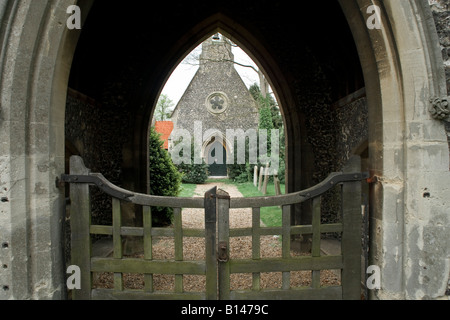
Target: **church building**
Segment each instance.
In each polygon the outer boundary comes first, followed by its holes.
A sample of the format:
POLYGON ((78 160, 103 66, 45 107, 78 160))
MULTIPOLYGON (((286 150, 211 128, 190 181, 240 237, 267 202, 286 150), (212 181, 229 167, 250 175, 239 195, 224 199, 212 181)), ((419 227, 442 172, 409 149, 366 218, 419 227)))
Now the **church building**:
POLYGON ((234 66, 234 56, 232 52, 232 43, 220 34, 216 34, 202 43, 202 51, 199 61, 199 68, 173 112, 171 119, 174 123, 174 132, 181 129, 187 130, 193 138, 201 132, 202 140, 202 152, 201 156, 209 166, 210 176, 227 176, 226 158, 232 156, 234 141, 229 141, 226 136, 227 129, 236 130, 242 129, 244 132, 250 129, 257 129, 259 119, 258 108, 256 103, 234 66))

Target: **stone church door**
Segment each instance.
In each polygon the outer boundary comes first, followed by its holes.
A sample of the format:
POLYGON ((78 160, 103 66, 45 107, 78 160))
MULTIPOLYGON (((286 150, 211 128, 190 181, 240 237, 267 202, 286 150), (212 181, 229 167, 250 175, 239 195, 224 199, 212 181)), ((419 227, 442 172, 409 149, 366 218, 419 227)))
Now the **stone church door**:
POLYGON ((216 141, 211 144, 208 153, 208 160, 209 170, 210 176, 216 177, 221 176, 227 176, 226 153, 226 149, 221 143, 216 141))

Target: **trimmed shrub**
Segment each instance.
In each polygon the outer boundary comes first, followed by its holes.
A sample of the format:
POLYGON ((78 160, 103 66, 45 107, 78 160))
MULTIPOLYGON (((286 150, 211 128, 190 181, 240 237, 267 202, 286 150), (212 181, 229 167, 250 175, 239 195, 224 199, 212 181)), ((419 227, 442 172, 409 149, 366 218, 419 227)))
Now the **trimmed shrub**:
MULTIPOLYGON (((183 183, 194 184, 203 184, 208 178, 208 166, 202 158, 202 164, 194 164, 194 144, 191 144, 191 159, 190 163, 186 164, 184 162, 175 166, 181 174, 181 178, 183 183)), ((183 155, 183 151, 181 151, 180 157, 184 156, 183 155)))
MULTIPOLYGON (((160 135, 152 127, 150 131, 149 143, 150 183, 150 194, 160 196, 169 196, 174 197, 178 196, 181 183, 181 175, 173 163, 169 154, 163 147, 163 142, 160 138, 160 135)), ((157 207, 152 207, 152 221, 155 226, 166 226, 171 224, 173 215, 173 208, 157 207)))

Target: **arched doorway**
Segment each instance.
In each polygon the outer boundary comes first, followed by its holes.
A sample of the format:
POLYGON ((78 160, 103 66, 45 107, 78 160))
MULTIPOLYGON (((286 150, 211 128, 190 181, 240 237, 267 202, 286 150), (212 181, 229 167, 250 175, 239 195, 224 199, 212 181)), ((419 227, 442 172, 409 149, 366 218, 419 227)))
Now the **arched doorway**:
MULTIPOLYGON (((423 289, 422 279, 448 278, 447 253, 422 240, 430 235, 439 243, 449 243, 443 229, 449 223, 445 213, 449 200, 442 177, 448 177, 448 147, 443 126, 429 117, 427 110, 429 98, 446 96, 442 64, 431 15, 426 1, 380 2, 382 30, 369 30, 366 23, 370 15, 366 11, 373 1, 339 1, 357 47, 365 82, 370 122, 368 143, 370 172, 382 179, 371 187, 373 228, 372 251, 374 262, 382 267, 382 289, 377 295, 381 298, 408 298, 435 297, 442 293, 442 283, 433 282, 423 289), (433 191, 433 197, 423 197, 425 188, 433 191), (422 161, 431 156, 435 161, 422 161)), ((53 259, 61 253, 60 213, 64 193, 55 188, 55 178, 64 171, 64 110, 70 68, 79 75, 71 82, 90 89, 108 86, 92 73, 110 75, 107 68, 85 62, 96 54, 94 50, 89 51, 89 39, 80 44, 80 54, 72 66, 72 60, 79 32, 67 30, 63 25, 67 17, 66 8, 73 2, 61 0, 51 4, 12 1, 1 7, 3 52, 1 57, 2 73, 2 136, 10 138, 3 147, 2 165, 11 168, 2 180, 7 182, 2 190, 10 200, 2 209, 7 218, 4 244, 9 242, 11 251, 6 258, 11 267, 2 274, 13 283, 4 295, 8 298, 62 297, 63 273, 59 259, 53 259), (34 234, 25 245, 23 239, 30 229, 34 234), (42 287, 42 279, 48 280, 46 286, 42 287)), ((304 143, 306 118, 298 115, 296 95, 302 89, 295 86, 302 74, 294 41, 301 27, 282 29, 283 21, 294 22, 286 7, 278 4, 271 13, 280 18, 280 24, 257 24, 264 21, 258 8, 262 4, 235 12, 232 7, 209 4, 195 10, 199 15, 189 15, 195 8, 188 8, 174 20, 185 28, 173 28, 170 33, 157 39, 161 51, 143 50, 153 58, 143 62, 149 72, 141 82, 113 82, 119 87, 133 87, 144 82, 146 90, 138 91, 130 100, 130 127, 135 129, 119 151, 123 156, 123 161, 117 169, 124 178, 124 185, 136 190, 145 190, 148 182, 143 173, 146 168, 145 131, 151 111, 141 101, 154 101, 159 89, 171 70, 186 52, 205 35, 219 28, 230 37, 234 36, 259 61, 279 96, 279 100, 287 109, 283 111, 287 125, 288 187, 293 191, 310 182, 307 173, 314 159, 305 155, 311 147, 304 143)), ((108 46, 111 60, 104 59, 104 66, 120 67, 120 60, 113 60, 124 53, 124 43, 118 41, 126 32, 113 23, 96 30, 92 22, 84 31, 108 46)), ((146 10, 141 21, 161 23, 160 10, 146 10)), ((109 16, 114 6, 98 6, 91 11, 92 17, 109 16)), ((79 1, 84 17, 88 12, 88 2, 79 1)), ((130 69, 115 74, 135 74, 136 69, 129 65, 130 69)), ((134 43, 146 43, 149 39, 136 37, 134 43)), ((119 101, 122 94, 115 94, 114 98, 119 101)), ((108 90, 103 90, 103 96, 108 98, 108 90)), ((337 25, 328 25, 329 32, 337 25)))
POLYGON ((207 145, 206 150, 205 158, 208 160, 206 162, 209 166, 208 170, 211 177, 227 177, 227 153, 226 148, 221 142, 213 140, 207 145))

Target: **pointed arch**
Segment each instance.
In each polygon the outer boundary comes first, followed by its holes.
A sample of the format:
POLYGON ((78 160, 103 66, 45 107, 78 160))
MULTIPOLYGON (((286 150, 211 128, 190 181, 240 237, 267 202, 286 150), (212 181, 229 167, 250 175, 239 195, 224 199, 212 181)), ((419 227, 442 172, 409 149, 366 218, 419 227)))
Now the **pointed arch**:
MULTIPOLYGON (((380 177, 379 182, 371 187, 373 200, 371 208, 373 232, 372 246, 373 262, 381 267, 382 288, 377 294, 377 298, 435 298, 444 295, 446 281, 431 281, 424 287, 424 279, 447 279, 450 269, 448 227, 448 181, 449 177, 448 145, 443 124, 432 119, 427 111, 429 98, 446 95, 443 66, 431 11, 426 0, 395 1, 361 0, 339 0, 357 46, 366 84, 370 120, 368 148, 371 173, 380 177), (372 5, 379 5, 384 28, 370 31, 366 28, 367 8, 372 5), (425 187, 430 197, 423 197, 425 187)), ((64 108, 69 72, 77 41, 77 34, 65 30, 66 8, 76 2, 72 0, 43 1, 6 1, 0 6, 1 74, 1 117, 0 134, 4 139, 0 158, 2 193, 7 192, 9 202, 2 205, 2 242, 9 243, 10 252, 5 256, 10 267, 0 275, 2 281, 13 281, 6 298, 24 299, 63 298, 64 272, 62 265, 60 219, 64 194, 55 187, 55 178, 64 172, 64 108)), ((193 46, 215 30, 219 30, 242 46, 253 59, 258 62, 270 80, 281 104, 286 123, 288 142, 288 162, 302 161, 301 154, 306 152, 301 143, 305 118, 298 114, 296 98, 291 85, 296 79, 288 77, 278 63, 286 53, 274 51, 261 31, 251 29, 236 17, 241 13, 208 4, 208 9, 203 9, 201 15, 194 17, 201 22, 189 24, 170 45, 165 42, 165 53, 155 61, 146 61, 146 66, 153 66, 145 84, 145 90, 133 103, 136 107, 132 119, 133 139, 125 148, 131 154, 123 166, 140 168, 130 175, 133 182, 147 167, 147 129, 152 110, 145 111, 148 101, 154 101, 173 68, 193 46)), ((301 185, 302 165, 288 168, 289 186, 293 189, 301 185)), ((77 4, 90 3, 79 0, 77 4)))

